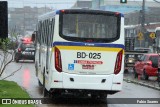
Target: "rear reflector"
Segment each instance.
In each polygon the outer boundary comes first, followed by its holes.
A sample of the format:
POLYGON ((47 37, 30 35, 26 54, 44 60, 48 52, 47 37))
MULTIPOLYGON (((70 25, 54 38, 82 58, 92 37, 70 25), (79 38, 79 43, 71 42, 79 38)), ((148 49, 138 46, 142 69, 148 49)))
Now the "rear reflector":
POLYGON ((112 83, 115 84, 120 85, 122 83, 118 82, 114 82, 116 83, 112 83))
POLYGON ((61 58, 61 54, 58 48, 56 46, 55 49, 55 67, 58 72, 62 72, 62 65, 61 58))
POLYGON ((122 60, 123 50, 119 51, 121 52, 118 52, 117 56, 114 70, 114 74, 118 74, 121 70, 122 60))
POLYGON ((54 82, 60 82, 58 80, 54 80, 54 82))

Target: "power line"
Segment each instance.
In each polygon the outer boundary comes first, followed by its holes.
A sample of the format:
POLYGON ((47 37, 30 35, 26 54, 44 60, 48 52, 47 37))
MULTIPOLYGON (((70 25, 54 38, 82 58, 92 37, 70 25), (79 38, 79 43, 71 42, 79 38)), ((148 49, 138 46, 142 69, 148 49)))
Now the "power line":
POLYGON ((158 3, 160 3, 160 1, 154 0, 152 0, 158 3))

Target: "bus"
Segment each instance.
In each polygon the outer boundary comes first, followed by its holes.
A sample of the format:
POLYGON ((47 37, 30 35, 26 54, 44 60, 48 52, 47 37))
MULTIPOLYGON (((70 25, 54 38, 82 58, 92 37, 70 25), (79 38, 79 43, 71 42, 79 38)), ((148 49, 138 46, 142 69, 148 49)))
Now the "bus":
POLYGON ((64 93, 71 93, 79 95, 84 95, 99 98, 106 98, 108 94, 113 94, 122 90, 123 79, 124 65, 124 15, 120 13, 116 12, 97 10, 75 9, 63 9, 47 13, 39 17, 38 21, 36 34, 35 39, 36 52, 35 55, 35 63, 36 75, 38 79, 39 85, 43 85, 43 95, 48 97, 48 95, 53 97, 61 95, 64 93))

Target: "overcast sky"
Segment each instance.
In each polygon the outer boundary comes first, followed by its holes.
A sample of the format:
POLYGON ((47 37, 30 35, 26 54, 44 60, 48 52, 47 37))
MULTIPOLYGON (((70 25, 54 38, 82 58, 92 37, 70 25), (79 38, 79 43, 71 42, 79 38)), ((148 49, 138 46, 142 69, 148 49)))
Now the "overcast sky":
MULTIPOLYGON (((40 7, 45 7, 45 6, 55 9, 62 9, 69 8, 74 5, 74 3, 78 0, 0 0, 1 1, 8 1, 8 7, 21 7, 25 6, 40 7)), ((127 0, 130 1, 143 1, 141 0, 127 0)), ((152 0, 145 0, 148 1, 154 1, 152 0)), ((107 0, 110 1, 115 1, 113 0, 107 0)), ((119 0, 114 0, 117 1, 121 1, 119 0)), ((155 0, 158 1, 160 2, 160 0, 155 0)))
POLYGON ((25 6, 40 7, 45 7, 46 6, 51 8, 60 9, 65 8, 69 8, 74 5, 74 3, 78 0, 0 0, 1 1, 8 1, 8 7, 21 7, 25 6))

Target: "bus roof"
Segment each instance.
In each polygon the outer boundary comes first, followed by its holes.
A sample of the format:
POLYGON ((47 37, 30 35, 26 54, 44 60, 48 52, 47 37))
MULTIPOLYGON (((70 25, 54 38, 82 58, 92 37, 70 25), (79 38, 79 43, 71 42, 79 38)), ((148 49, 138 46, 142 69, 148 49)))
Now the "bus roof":
POLYGON ((38 20, 42 20, 47 19, 51 17, 54 17, 56 15, 56 11, 53 11, 49 12, 45 14, 39 16, 38 19, 38 20))
POLYGON ((99 10, 93 10, 85 9, 81 8, 83 9, 67 9, 55 10, 47 13, 39 16, 38 18, 39 22, 41 20, 49 19, 47 18, 53 17, 57 14, 59 14, 61 10, 76 10, 74 11, 79 10, 82 12, 85 11, 91 12, 93 11, 97 12, 95 11, 99 12, 100 11, 113 13, 118 14, 116 13, 121 14, 121 17, 125 17, 124 16, 122 13, 109 11, 99 10))

